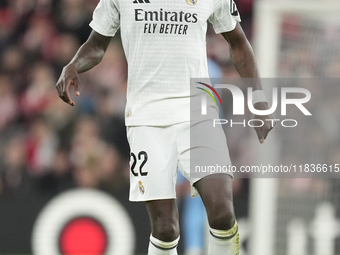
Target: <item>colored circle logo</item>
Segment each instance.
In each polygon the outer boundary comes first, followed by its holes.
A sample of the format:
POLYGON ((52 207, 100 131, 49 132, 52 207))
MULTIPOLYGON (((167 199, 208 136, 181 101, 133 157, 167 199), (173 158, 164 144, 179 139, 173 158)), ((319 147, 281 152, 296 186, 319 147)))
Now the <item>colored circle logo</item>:
POLYGON ((107 234, 104 228, 101 223, 94 219, 89 217, 82 217, 73 219, 67 223, 63 229, 60 234, 59 241, 59 245, 60 253, 66 255, 86 255, 101 254, 105 254, 107 248, 108 240, 107 234))
POLYGON ((112 197, 103 192, 90 189, 76 189, 71 191, 65 192, 59 195, 48 203, 38 216, 33 229, 32 238, 32 249, 34 255, 101 255, 105 254, 114 255, 134 255, 135 239, 133 226, 129 216, 121 204, 112 197))

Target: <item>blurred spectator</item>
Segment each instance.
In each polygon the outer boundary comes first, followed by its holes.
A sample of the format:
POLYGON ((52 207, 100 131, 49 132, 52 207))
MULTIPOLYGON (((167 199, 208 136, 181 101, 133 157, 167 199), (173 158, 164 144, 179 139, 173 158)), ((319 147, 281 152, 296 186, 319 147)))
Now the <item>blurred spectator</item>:
POLYGON ((55 195, 61 192, 71 188, 75 187, 74 179, 71 170, 71 166, 66 151, 60 150, 54 154, 50 170, 42 176, 39 180, 39 186, 41 190, 45 193, 49 193, 55 195))
POLYGON ((14 93, 13 92, 11 81, 11 77, 9 75, 1 74, 0 75, 0 131, 6 127, 8 125, 14 121, 18 114, 18 106, 16 98, 14 93))
POLYGON ((70 33, 76 35, 80 43, 85 42, 91 30, 88 25, 91 20, 93 10, 95 6, 95 4, 99 1, 79 0, 60 0, 57 8, 59 11, 57 16, 56 14, 56 22, 58 27, 61 31, 70 33))
POLYGON ((71 142, 73 134, 73 129, 78 120, 78 113, 75 108, 71 107, 63 102, 58 96, 54 96, 56 97, 52 97, 50 102, 43 113, 44 118, 48 121, 55 131, 58 138, 59 144, 59 148, 65 149, 69 149, 71 145, 71 142))
POLYGON ((18 49, 20 48, 13 46, 6 48, 3 52, 2 58, 1 61, 1 66, 3 70, 13 75, 19 73, 24 62, 23 58, 23 54, 21 50, 18 49))
POLYGON ((72 162, 76 168, 91 167, 98 164, 98 160, 100 155, 103 151, 105 147, 104 142, 100 139, 99 134, 99 128, 93 117, 82 117, 78 122, 74 132, 74 135, 72 141, 71 158, 72 162))
POLYGON ((54 131, 46 120, 42 118, 36 118, 31 125, 29 133, 27 140, 27 154, 28 160, 27 164, 32 174, 39 176, 43 174, 51 168, 58 144, 58 140, 54 132, 54 131))
POLYGON ((0 164, 1 166, 0 176, 1 175, 2 182, 0 186, 2 186, 2 191, 8 193, 13 192, 23 195, 31 190, 32 181, 27 169, 27 154, 26 147, 22 145, 24 144, 24 138, 17 134, 17 136, 11 139, 4 145, 3 159, 0 164))
POLYGON ((48 107, 51 102, 52 98, 56 96, 54 86, 56 82, 53 75, 53 70, 47 65, 42 63, 38 63, 32 68, 31 75, 31 81, 29 84, 29 86, 22 96, 21 99, 21 108, 24 116, 28 119, 35 116, 42 114, 48 107))
POLYGON ((24 59, 24 55, 22 50, 15 46, 11 46, 7 48, 4 48, 3 52, 0 51, 1 60, 0 71, 10 76, 11 84, 10 84, 13 91, 17 93, 21 92, 24 88, 25 83, 24 80, 25 79, 26 71, 24 67, 25 64, 24 59))
POLYGON ((22 42, 22 47, 25 49, 26 53, 30 58, 30 60, 35 61, 41 59, 45 60, 50 59, 50 55, 52 50, 51 48, 52 44, 55 34, 55 29, 52 21, 49 17, 43 16, 32 16, 28 23, 27 29, 23 35, 22 42))

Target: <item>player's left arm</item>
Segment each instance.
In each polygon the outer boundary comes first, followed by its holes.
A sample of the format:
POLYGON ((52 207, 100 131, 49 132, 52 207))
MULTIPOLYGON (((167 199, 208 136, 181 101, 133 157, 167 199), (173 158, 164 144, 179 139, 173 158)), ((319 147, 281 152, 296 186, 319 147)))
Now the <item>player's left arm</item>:
MULTIPOLYGON (((256 63, 254 55, 253 50, 241 27, 239 23, 237 23, 235 29, 229 32, 222 33, 223 37, 228 41, 230 49, 230 55, 234 66, 239 74, 243 78, 252 78, 251 86, 253 87, 253 91, 258 90, 262 90, 262 86, 259 78, 259 74, 256 63)), ((263 143, 271 129, 275 126, 274 116, 270 115, 261 116, 256 114, 254 118, 263 120, 264 124, 262 127, 256 127, 255 130, 259 139, 260 143, 263 143), (265 121, 270 119, 274 121, 265 121)), ((268 110, 268 102, 259 102, 254 104, 254 108, 258 110, 268 110)))
MULTIPOLYGON (((254 55, 252 48, 241 27, 239 23, 237 23, 235 29, 229 32, 221 33, 224 38, 228 41, 230 49, 230 53, 231 59, 235 67, 239 74, 243 78, 259 78, 259 74, 257 68, 254 55)), ((256 83, 254 90, 262 89, 261 83, 256 83)))

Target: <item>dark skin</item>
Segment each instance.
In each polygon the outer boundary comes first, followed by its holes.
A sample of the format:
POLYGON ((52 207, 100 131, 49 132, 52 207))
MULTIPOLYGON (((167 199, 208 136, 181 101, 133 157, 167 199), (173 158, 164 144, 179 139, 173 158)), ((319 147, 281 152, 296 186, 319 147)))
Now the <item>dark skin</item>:
MULTIPOLYGON (((214 176, 218 178, 205 177, 201 179, 194 184, 199 193, 206 208, 210 227, 221 230, 226 230, 231 228, 235 222, 235 217, 232 198, 232 180, 230 176, 226 175, 214 176)), ((86 71, 94 67, 101 61, 110 42, 111 38, 103 36, 94 31, 92 31, 88 39, 80 48, 74 57, 68 65, 64 67, 56 86, 60 98, 65 102, 73 106, 75 105, 70 96, 69 91, 73 85, 75 94, 79 96, 79 86, 80 80, 78 74, 86 71)), ((148 213, 150 218, 152 230, 152 235, 162 241, 174 241, 179 235, 178 211, 175 199, 164 199, 145 202, 148 213)), ((254 56, 252 49, 240 25, 238 23, 233 31, 222 33, 222 35, 228 42, 230 47, 231 59, 237 71, 242 78, 259 78, 254 56)), ((255 116, 255 118, 263 120, 265 124, 264 126, 255 128, 256 133, 260 143, 263 143, 271 129, 273 128, 270 122, 264 120, 273 118, 272 116, 255 116)), ((268 104, 264 102, 259 102, 253 106, 259 110, 264 110, 268 109, 268 104)), ((261 82, 256 82, 252 84, 253 90, 262 89, 261 82)))
POLYGON ((71 98, 69 92, 70 87, 73 86, 74 88, 74 93, 78 96, 80 95, 79 88, 80 79, 78 74, 88 71, 101 62, 101 61, 112 38, 113 37, 105 37, 94 31, 92 31, 87 41, 81 46, 76 54, 69 64, 63 68, 62 72, 56 86, 58 93, 59 97, 65 102, 72 106, 76 105, 71 98))

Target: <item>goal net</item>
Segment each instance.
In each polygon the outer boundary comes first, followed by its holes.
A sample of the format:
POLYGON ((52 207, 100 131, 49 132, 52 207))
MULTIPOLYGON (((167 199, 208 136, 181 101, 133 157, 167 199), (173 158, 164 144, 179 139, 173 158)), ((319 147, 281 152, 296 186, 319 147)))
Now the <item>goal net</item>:
MULTIPOLYGON (((340 179, 336 178, 323 179, 319 178, 297 178, 293 179, 252 179, 250 208, 252 231, 248 255, 331 255, 340 254, 340 179)), ((287 0, 283 1, 262 0, 256 2, 254 49, 262 77, 279 78, 340 78, 340 1, 287 0)), ((320 85, 313 88, 312 94, 318 97, 311 106, 318 112, 311 122, 301 124, 306 126, 306 132, 292 135, 282 132, 274 132, 275 140, 279 142, 282 149, 277 151, 278 155, 273 155, 278 162, 321 163, 333 164, 340 163, 340 121, 339 108, 340 83, 338 87, 324 87, 320 85)))

